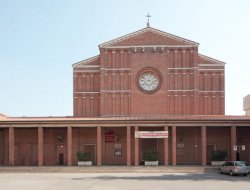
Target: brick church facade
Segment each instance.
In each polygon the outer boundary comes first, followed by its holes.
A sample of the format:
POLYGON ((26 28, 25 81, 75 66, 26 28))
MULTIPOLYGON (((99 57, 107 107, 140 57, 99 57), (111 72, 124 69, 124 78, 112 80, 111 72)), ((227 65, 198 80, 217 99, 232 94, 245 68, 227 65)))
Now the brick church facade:
POLYGON ((80 62, 73 65, 74 73, 74 116, 79 117, 128 116, 178 115, 224 115, 224 63, 206 56, 199 54, 198 49, 199 44, 149 27, 103 44, 99 45, 100 55, 80 62), (159 79, 159 87, 156 92, 151 93, 140 88, 138 81, 139 74, 148 73, 154 73, 159 79))
POLYGON ((91 159, 95 165, 139 165, 143 163, 145 152, 155 149, 159 154, 159 165, 179 165, 183 164, 206 165, 211 163, 211 151, 216 150, 226 150, 228 155, 226 160, 235 160, 240 159, 250 162, 250 116, 225 116, 225 92, 224 69, 225 63, 220 61, 200 54, 198 50, 198 43, 149 27, 143 29, 99 45, 100 55, 73 64, 73 112, 73 116, 67 117, 8 117, 0 114, 0 165, 77 165, 77 159, 76 155, 78 151, 91 152, 91 159))

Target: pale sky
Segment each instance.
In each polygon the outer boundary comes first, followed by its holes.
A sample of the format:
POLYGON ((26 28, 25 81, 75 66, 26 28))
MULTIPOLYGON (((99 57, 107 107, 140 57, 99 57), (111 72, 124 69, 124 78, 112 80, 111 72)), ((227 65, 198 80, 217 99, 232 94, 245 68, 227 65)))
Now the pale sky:
POLYGON ((250 1, 246 0, 128 0, 121 1, 117 0, 44 0, 40 1, 28 0, 0 0, 0 79, 1 83, 0 94, 0 112, 10 116, 69 116, 73 114, 73 99, 72 64, 99 54, 98 44, 111 40, 146 27, 147 20, 145 16, 148 12, 152 15, 151 26, 157 29, 200 43, 199 49, 200 53, 227 63, 225 67, 226 101, 226 115, 243 115, 243 97, 250 93, 250 1))

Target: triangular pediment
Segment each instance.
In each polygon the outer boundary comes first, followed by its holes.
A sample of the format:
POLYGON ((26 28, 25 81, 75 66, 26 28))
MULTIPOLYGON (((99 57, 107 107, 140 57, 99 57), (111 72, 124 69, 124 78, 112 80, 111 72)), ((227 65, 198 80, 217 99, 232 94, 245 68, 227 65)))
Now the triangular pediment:
POLYGON ((199 44, 193 41, 188 40, 184 38, 173 35, 153 28, 149 27, 143 29, 129 34, 115 39, 104 43, 99 45, 99 47, 121 46, 139 46, 156 45, 177 46, 185 46, 189 45, 194 46, 198 46, 199 44))

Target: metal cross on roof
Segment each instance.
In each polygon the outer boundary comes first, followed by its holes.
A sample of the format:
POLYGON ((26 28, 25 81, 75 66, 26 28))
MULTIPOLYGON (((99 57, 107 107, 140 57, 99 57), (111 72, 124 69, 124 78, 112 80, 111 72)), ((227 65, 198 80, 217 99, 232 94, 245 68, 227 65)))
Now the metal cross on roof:
POLYGON ((149 12, 146 16, 147 18, 148 16, 147 27, 151 27, 150 26, 149 18, 152 16, 150 14, 149 16, 149 12))

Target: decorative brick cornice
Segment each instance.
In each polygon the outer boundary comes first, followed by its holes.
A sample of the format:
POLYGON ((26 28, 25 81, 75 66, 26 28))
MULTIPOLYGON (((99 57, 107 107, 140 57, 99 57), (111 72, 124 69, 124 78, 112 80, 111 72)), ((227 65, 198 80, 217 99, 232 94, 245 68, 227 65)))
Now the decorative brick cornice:
MULTIPOLYGON (((178 41, 187 45, 191 45, 198 46, 199 44, 199 43, 180 37, 176 36, 172 34, 161 31, 157 29, 151 27, 147 27, 132 33, 125 35, 121 37, 119 37, 110 41, 100 44, 99 47, 100 48, 108 46, 111 46, 116 43, 133 37, 144 33, 146 32, 150 32, 158 34, 164 37, 167 37, 178 41)), ((155 45, 157 45, 156 43, 155 45)))

